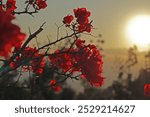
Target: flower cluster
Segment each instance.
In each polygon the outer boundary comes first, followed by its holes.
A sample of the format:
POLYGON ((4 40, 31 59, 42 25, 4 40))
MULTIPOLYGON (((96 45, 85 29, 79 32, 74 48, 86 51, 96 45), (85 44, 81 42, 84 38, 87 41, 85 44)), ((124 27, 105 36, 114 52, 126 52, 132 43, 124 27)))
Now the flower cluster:
MULTIPOLYGON (((43 70, 44 65, 45 67, 45 60, 39 52, 36 52, 36 48, 28 47, 27 47, 22 51, 21 51, 20 55, 16 57, 16 59, 12 62, 10 63, 10 67, 13 68, 17 67, 19 65, 17 64, 22 64, 22 70, 26 71, 31 70, 35 73, 40 75, 41 73, 42 75, 43 70), (28 62, 29 61, 31 62, 28 62)), ((18 50, 18 48, 17 50, 16 48, 14 53, 19 51, 18 50)))
POLYGON ((0 46, 0 56, 6 57, 7 58, 13 47, 20 47, 25 38, 25 34, 21 32, 19 27, 16 25, 12 23, 13 18, 14 20, 14 16, 12 16, 10 12, 6 11, 5 11, 2 9, 0 9, 0 43, 1 41, 0 46))
POLYGON ((72 49, 66 48, 68 49, 63 50, 63 52, 58 50, 53 54, 56 56, 53 56, 49 57, 51 63, 59 68, 61 68, 65 73, 66 71, 72 73, 77 72, 81 72, 82 77, 86 78, 91 84, 91 85, 98 86, 102 86, 104 82, 104 78, 102 76, 102 66, 103 62, 102 61, 102 57, 98 50, 97 49, 95 45, 90 45, 92 44, 86 45, 85 46, 85 41, 80 39, 79 38, 76 42, 76 48, 72 49))
POLYGON ((46 2, 48 1, 44 0, 28 0, 25 2, 33 6, 36 10, 45 9, 47 7, 47 3, 46 2))
POLYGON ((78 26, 78 31, 81 32, 85 30, 85 31, 90 32, 91 32, 91 30, 92 26, 90 25, 88 17, 90 16, 90 12, 85 9, 87 8, 77 8, 79 9, 74 9, 74 13, 76 18, 77 18, 78 26))
MULTIPOLYGON (((86 8, 80 8, 72 10, 74 11, 74 14, 76 19, 76 23, 73 24, 77 24, 76 27, 78 31, 78 32, 82 32, 85 31, 89 33, 91 32, 92 26, 89 21, 90 13, 86 8)), ((63 18, 63 23, 67 25, 65 26, 70 26, 70 25, 72 22, 74 18, 72 15, 68 15, 63 18)))
MULTIPOLYGON (((102 63, 103 65, 102 57, 99 51, 96 47, 95 45, 89 44, 87 47, 83 48, 84 49, 80 52, 79 52, 78 56, 75 57, 77 58, 75 58, 77 62, 77 67, 80 68, 83 78, 84 77, 92 84, 90 85, 98 86, 102 86, 104 82, 104 78, 102 76, 102 63)), ((78 48, 81 48, 84 44, 85 42, 84 41, 79 39, 76 44, 78 48)))
MULTIPOLYGON (((76 39, 75 42, 71 48, 66 48, 62 50, 56 50, 54 53, 54 55, 49 57, 50 63, 56 67, 57 67, 63 70, 64 73, 68 72, 72 74, 72 76, 75 72, 79 72, 81 73, 80 77, 85 78, 89 81, 91 85, 96 86, 102 86, 104 82, 104 77, 102 77, 102 66, 103 64, 102 57, 99 51, 96 47, 96 46, 92 44, 86 45, 84 40, 79 39, 76 35, 76 39), (75 48, 74 46, 75 43, 75 48)), ((68 15, 63 18, 63 23, 67 26, 68 26, 74 31, 81 32, 81 33, 85 31, 89 33, 91 32, 92 26, 90 21, 89 23, 90 12, 85 8, 78 8, 73 10, 74 12, 74 16, 72 15, 68 15), (73 22, 74 18, 76 19, 76 22, 73 22), (72 28, 70 27, 71 25, 72 27, 72 28)))
MULTIPOLYGON (((65 72, 69 71, 67 70, 72 70, 70 69, 75 62, 73 58, 73 54, 68 53, 68 50, 70 49, 67 48, 62 51, 64 52, 62 52, 58 50, 55 51, 53 56, 49 56, 50 61, 54 67, 56 67, 60 68, 65 72)), ((75 50, 73 49, 71 49, 71 52, 75 52, 75 50)))

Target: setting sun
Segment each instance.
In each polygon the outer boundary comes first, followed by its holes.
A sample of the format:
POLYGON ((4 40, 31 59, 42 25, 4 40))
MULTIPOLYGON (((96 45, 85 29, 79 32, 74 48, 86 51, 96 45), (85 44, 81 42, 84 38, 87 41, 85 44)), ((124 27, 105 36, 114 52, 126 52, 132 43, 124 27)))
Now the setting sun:
POLYGON ((127 26, 126 33, 127 37, 132 44, 136 44, 138 47, 142 49, 142 50, 147 48, 150 43, 150 16, 146 15, 140 15, 142 16, 137 16, 131 19, 128 24, 127 26))

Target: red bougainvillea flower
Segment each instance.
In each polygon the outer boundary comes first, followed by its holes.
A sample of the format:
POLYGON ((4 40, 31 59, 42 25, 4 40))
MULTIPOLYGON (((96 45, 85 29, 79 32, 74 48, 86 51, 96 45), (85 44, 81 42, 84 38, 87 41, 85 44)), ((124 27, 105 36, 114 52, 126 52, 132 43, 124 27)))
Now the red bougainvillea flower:
POLYGON ((45 9, 47 6, 47 2, 46 4, 47 0, 28 0, 24 3, 27 3, 33 6, 36 10, 45 9))
POLYGON ((85 75, 85 78, 92 84, 90 85, 98 86, 102 86, 104 82, 104 78, 102 76, 102 66, 103 64, 102 57, 99 52, 99 51, 96 47, 95 45, 88 45, 86 48, 82 49, 82 51, 78 54, 80 55, 76 56, 77 66, 78 67, 81 69, 81 72, 84 77, 85 75))
POLYGON ((16 6, 16 0, 7 0, 6 5, 6 10, 14 11, 17 7, 16 6))
POLYGON ((36 4, 38 9, 40 10, 41 9, 45 9, 47 6, 46 0, 36 0, 35 3, 36 4))
POLYGON ((89 33, 90 33, 92 28, 94 27, 89 23, 90 24, 78 25, 78 31, 80 32, 85 31, 89 33))
MULTIPOLYGON (((88 9, 85 8, 78 8, 73 10, 74 12, 74 14, 76 19, 76 23, 73 24, 77 25, 75 27, 78 32, 84 32, 85 31, 89 33, 92 31, 90 30, 94 27, 91 25, 91 22, 89 22, 90 12, 86 10, 88 9)), ((63 18, 63 23, 67 25, 65 26, 70 26, 70 24, 73 20, 75 18, 71 15, 68 15, 63 18)))
MULTIPOLYGON (((73 57, 72 54, 67 53, 61 54, 61 51, 58 50, 53 53, 56 54, 56 57, 55 55, 53 56, 49 56, 49 58, 51 62, 53 65, 54 66, 61 68, 64 72, 68 71, 70 68, 74 63, 75 61, 71 58, 73 57)), ((67 49, 65 49, 64 52, 69 50, 67 49)), ((70 50, 73 51, 75 50, 70 50)))
POLYGON ((74 19, 72 15, 68 15, 63 18, 63 23, 67 25, 68 27, 70 24, 73 20, 74 19))
MULTIPOLYGON (((102 77, 102 70, 103 72, 102 66, 103 64, 102 57, 99 51, 96 47, 95 45, 90 45, 92 44, 86 45, 85 44, 85 40, 77 39, 75 43, 76 47, 68 48, 67 48, 62 51, 63 50, 58 50, 54 52, 53 56, 49 56, 50 64, 61 69, 66 73, 66 72, 70 72, 72 74, 76 72, 80 72, 82 78, 86 78, 90 83, 91 85, 96 86, 102 86, 104 82, 104 77, 102 77)), ((79 9, 74 9, 74 13, 76 20, 76 21, 74 24, 75 30, 76 28, 78 32, 82 32, 86 31, 86 32, 90 33, 93 27, 89 21, 90 12, 85 8, 77 8, 79 9)), ((72 22, 73 18, 73 16, 69 16, 69 15, 65 17, 64 18, 63 20, 64 24, 69 24, 72 22)))
POLYGON ((82 25, 85 24, 87 24, 89 22, 88 17, 90 16, 90 12, 86 10, 88 9, 85 8, 77 8, 79 9, 74 9, 74 13, 76 18, 77 18, 77 22, 82 25))
POLYGON ((75 45, 79 48, 83 48, 85 43, 85 40, 78 39, 75 44, 77 44, 75 45))
MULTIPOLYGON (((31 70, 35 73, 40 75, 41 74, 43 73, 43 68, 45 65, 45 60, 39 52, 36 52, 36 48, 28 47, 26 47, 22 52, 21 50, 21 54, 18 56, 16 58, 14 62, 11 62, 9 66, 12 68, 14 68, 19 64, 23 62, 23 60, 33 59, 35 60, 32 60, 28 63, 24 63, 22 66, 22 70, 27 71, 31 70)), ((15 49, 16 52, 19 50, 15 49)))
POLYGON ((54 56, 51 56, 49 57, 51 64, 56 66, 56 67, 60 68, 65 72, 67 71, 72 73, 77 72, 81 72, 81 76, 87 79, 91 84, 91 85, 96 86, 102 86, 104 82, 104 78, 102 76, 102 66, 103 64, 102 57, 99 51, 96 47, 95 45, 85 45, 85 41, 80 39, 78 39, 75 44, 76 44, 76 48, 72 49, 71 48, 69 53, 68 50, 70 49, 66 48, 63 52, 58 50, 56 52, 55 50, 54 56))
POLYGON ((24 64, 23 67, 24 69, 28 69, 28 66, 34 73, 38 74, 42 74, 43 72, 43 68, 45 65, 45 60, 42 56, 41 58, 42 55, 38 52, 34 52, 36 51, 36 48, 28 47, 27 47, 23 50, 25 51, 22 51, 21 55, 21 59, 25 59, 38 58, 38 59, 33 60, 29 63, 28 64, 24 64))
POLYGON ((56 80, 50 80, 49 84, 50 88, 51 89, 56 92, 57 92, 61 91, 61 87, 57 85, 56 84, 56 80))
POLYGON ((150 97, 150 84, 144 84, 144 96, 150 97))
POLYGON ((15 47, 20 47, 25 38, 25 34, 21 32, 20 33, 20 28, 16 25, 11 22, 14 18, 14 16, 12 16, 10 12, 2 10, 1 8, 0 10, 0 56, 7 57, 8 57, 9 53, 10 53, 12 48, 15 47))
POLYGON ((89 23, 89 19, 88 19, 90 15, 90 14, 89 10, 88 12, 86 8, 77 8, 79 9, 74 9, 74 13, 76 18, 77 18, 78 27, 78 31, 80 32, 85 31, 89 33, 91 32, 91 28, 92 28, 91 24, 89 23))

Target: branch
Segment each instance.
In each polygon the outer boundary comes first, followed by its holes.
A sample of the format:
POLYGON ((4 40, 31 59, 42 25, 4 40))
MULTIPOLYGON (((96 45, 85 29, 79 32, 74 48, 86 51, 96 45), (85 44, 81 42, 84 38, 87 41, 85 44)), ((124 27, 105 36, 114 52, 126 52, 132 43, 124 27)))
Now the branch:
POLYGON ((46 47, 50 46, 57 43, 58 42, 62 41, 63 40, 71 37, 78 34, 83 33, 81 32, 75 32, 77 33, 72 33, 72 34, 61 38, 53 42, 47 44, 43 46, 38 49, 37 50, 36 52, 40 50, 45 48, 46 47))
POLYGON ((37 10, 33 11, 25 11, 27 10, 19 12, 14 11, 12 12, 15 16, 16 13, 17 15, 28 14, 32 16, 34 16, 32 15, 39 12, 37 10))
POLYGON ((23 45, 21 49, 20 48, 21 51, 25 49, 25 48, 31 40, 37 36, 37 35, 43 31, 43 27, 46 22, 44 22, 37 31, 36 31, 32 34, 30 34, 28 38, 24 44, 23 45))

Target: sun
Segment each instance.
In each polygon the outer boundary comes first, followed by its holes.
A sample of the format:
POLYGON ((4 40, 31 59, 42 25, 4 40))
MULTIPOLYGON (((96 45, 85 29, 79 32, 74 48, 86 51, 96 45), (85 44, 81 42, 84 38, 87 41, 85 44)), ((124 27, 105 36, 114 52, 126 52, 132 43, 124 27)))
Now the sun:
POLYGON ((131 43, 136 45, 140 48, 142 49, 146 49, 150 44, 150 16, 146 15, 139 15, 141 16, 137 16, 133 18, 129 21, 127 25, 126 32, 127 37, 131 43))

